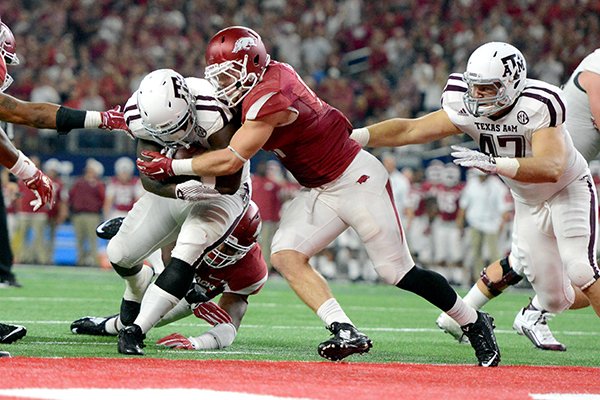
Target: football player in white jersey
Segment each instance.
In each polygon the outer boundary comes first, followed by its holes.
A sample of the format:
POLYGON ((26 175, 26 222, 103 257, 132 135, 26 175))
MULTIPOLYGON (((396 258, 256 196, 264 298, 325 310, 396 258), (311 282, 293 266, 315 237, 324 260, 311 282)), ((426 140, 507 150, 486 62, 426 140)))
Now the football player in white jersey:
MULTIPOLYGON (((596 121, 600 121, 600 48, 585 57, 572 74, 563 88, 563 97, 566 101, 567 115, 565 124, 572 138, 574 146, 589 163, 597 156, 600 149, 600 133, 596 121)), ((549 328, 547 321, 552 315, 545 310, 536 308, 532 303, 538 303, 535 297, 528 306, 520 310, 515 319, 513 327, 518 333, 526 335, 536 347, 546 350, 565 351, 566 347, 555 338, 549 328)), ((482 273, 481 278, 465 297, 466 302, 478 308, 482 307, 490 300, 498 296, 509 285, 517 283, 521 279, 519 275, 513 275, 511 270, 507 276, 502 271, 508 264, 506 259, 497 261, 486 268, 482 273), (491 281, 489 277, 494 275, 503 278, 500 282, 491 281)), ((436 320, 440 327, 453 335, 460 341, 464 340, 461 330, 450 318, 443 314, 436 320)))
POLYGON ((567 127, 573 138, 574 144, 588 162, 596 158, 600 150, 600 48, 584 58, 572 74, 563 88, 563 93, 567 103, 567 127))
MULTIPOLYGON (((124 220, 117 234, 107 245, 107 255, 115 270, 127 282, 119 315, 125 328, 120 331, 118 349, 120 353, 142 355, 144 334, 181 300, 190 287, 196 266, 200 263, 204 255, 220 244, 229 234, 246 210, 250 196, 249 162, 234 178, 186 179, 162 183, 142 176, 142 182, 147 192, 135 204, 124 220), (175 246, 171 253, 171 260, 153 284, 153 270, 142 261, 155 251, 176 240, 175 246)), ((168 154, 200 148, 226 148, 230 136, 239 126, 228 108, 215 99, 213 86, 205 79, 185 78, 169 68, 149 73, 125 105, 125 118, 131 132, 138 140, 138 158, 143 150, 164 151, 168 154)))
MULTIPOLYGON (((537 333, 529 330, 536 321, 515 320, 515 327, 519 333, 527 335, 537 347, 561 350, 560 346, 547 329, 545 312, 557 313, 569 308, 580 308, 591 304, 600 316, 600 271, 595 259, 597 194, 584 157, 577 151, 565 126, 566 106, 559 88, 540 81, 526 78, 526 62, 520 51, 507 43, 491 42, 481 46, 470 56, 465 74, 451 74, 442 97, 442 109, 417 119, 391 119, 353 132, 352 137, 360 143, 371 147, 394 146, 428 142, 464 132, 474 140, 481 151, 456 146, 452 154, 457 165, 475 167, 485 172, 498 174, 510 188, 515 201, 515 232, 510 255, 483 272, 485 291, 497 291, 520 280, 520 274, 527 277, 536 293, 529 306, 521 312, 530 311, 538 316, 537 333)), ((478 309, 490 299, 481 291, 472 289, 464 300, 478 309)))

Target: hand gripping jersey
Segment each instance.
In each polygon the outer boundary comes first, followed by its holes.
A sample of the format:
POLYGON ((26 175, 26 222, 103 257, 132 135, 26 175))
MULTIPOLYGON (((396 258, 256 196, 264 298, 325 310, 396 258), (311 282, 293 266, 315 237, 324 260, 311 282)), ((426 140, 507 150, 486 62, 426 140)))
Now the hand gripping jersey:
POLYGON ((586 92, 580 85, 578 79, 580 74, 584 71, 589 71, 600 75, 600 49, 598 49, 583 59, 564 86, 563 91, 567 106, 567 116, 566 125, 572 137, 575 146, 582 154, 587 161, 594 159, 600 151, 600 132, 598 128, 600 125, 600 121, 595 121, 595 126, 590 107, 589 99, 586 92))
MULTIPOLYGON (((185 79, 191 93, 194 97, 196 102, 196 123, 203 129, 203 135, 200 139, 200 143, 204 148, 211 149, 207 139, 213 134, 217 132, 230 122, 233 117, 232 111, 221 102, 214 97, 215 89, 206 79, 189 77, 185 79)), ((145 129, 142 124, 139 110, 137 106, 137 91, 132 94, 125 106, 124 113, 125 120, 128 126, 135 138, 152 141, 158 143, 145 129)), ((249 163, 246 163, 245 169, 242 178, 242 183, 250 180, 249 163)))
POLYGON ((565 101, 559 88, 538 80, 528 79, 524 90, 514 103, 499 116, 475 117, 468 113, 463 104, 463 94, 468 90, 461 74, 451 74, 442 96, 442 105, 452 122, 475 141, 482 152, 498 157, 524 158, 532 156, 532 137, 537 130, 552 127, 559 127, 564 137, 567 154, 567 168, 557 183, 532 183, 520 182, 503 176, 499 177, 510 187, 515 199, 527 204, 536 204, 548 199, 584 173, 588 167, 584 158, 575 148, 572 140, 565 126, 565 101))
POLYGON ((196 282, 204 288, 209 293, 213 292, 220 293, 221 291, 229 293, 234 293, 242 295, 249 295, 258 293, 267 280, 268 274, 268 269, 263 257, 260 245, 256 244, 244 257, 232 265, 222 268, 215 269, 211 268, 203 262, 198 268, 196 272, 196 282))
POLYGON ((242 104, 242 121, 257 119, 284 110, 289 110, 298 115, 294 121, 286 125, 275 128, 271 136, 263 148, 276 154, 282 163, 304 187, 317 187, 332 181, 339 177, 347 168, 361 149, 359 144, 349 138, 352 128, 351 124, 342 113, 318 98, 289 65, 272 60, 261 80, 245 97, 242 104))

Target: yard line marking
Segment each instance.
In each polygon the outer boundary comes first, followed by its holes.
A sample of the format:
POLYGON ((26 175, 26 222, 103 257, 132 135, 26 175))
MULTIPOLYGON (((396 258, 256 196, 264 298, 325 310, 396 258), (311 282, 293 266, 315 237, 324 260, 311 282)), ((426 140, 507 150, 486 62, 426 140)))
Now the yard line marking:
MULTIPOLYGON (((364 331, 400 333, 429 333, 436 332, 445 333, 437 328, 405 328, 383 327, 360 327, 364 331)), ((291 329, 312 330, 323 330, 323 326, 313 325, 309 326, 285 325, 242 324, 244 329, 276 329, 287 330, 291 329)), ((69 325, 73 321, 68 321, 48 320, 44 321, 28 320, 17 320, 8 322, 24 325, 69 325)), ((596 336, 598 332, 568 331, 564 331, 552 330, 556 333, 567 336, 596 336)), ((172 327, 196 327, 199 325, 204 326, 204 322, 198 321, 197 323, 187 322, 174 322, 168 325, 172 327)), ((517 334, 514 330, 495 329, 494 332, 498 334, 517 334)))

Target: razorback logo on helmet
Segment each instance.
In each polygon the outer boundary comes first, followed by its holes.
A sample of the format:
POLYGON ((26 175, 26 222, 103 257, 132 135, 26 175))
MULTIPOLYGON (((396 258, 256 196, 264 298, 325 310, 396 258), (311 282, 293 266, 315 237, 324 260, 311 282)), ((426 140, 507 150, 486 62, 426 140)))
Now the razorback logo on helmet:
POLYGON ((242 50, 249 50, 252 46, 256 47, 257 45, 257 40, 251 37, 243 37, 238 39, 235 43, 233 48, 232 53, 237 53, 242 50))
POLYGON ((518 80, 522 71, 524 71, 525 67, 525 63, 522 57, 517 54, 511 54, 511 55, 501 58, 504 68, 503 77, 512 76, 514 80, 518 80))

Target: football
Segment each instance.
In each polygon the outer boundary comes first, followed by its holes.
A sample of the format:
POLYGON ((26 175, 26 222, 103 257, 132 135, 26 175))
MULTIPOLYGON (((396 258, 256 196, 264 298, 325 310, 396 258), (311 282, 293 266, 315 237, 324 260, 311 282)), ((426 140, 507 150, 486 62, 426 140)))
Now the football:
POLYGON ((173 159, 182 159, 191 158, 197 155, 203 154, 206 150, 206 149, 199 144, 193 144, 188 148, 182 147, 176 150, 174 154, 173 155, 173 159))
MULTIPOLYGON (((183 159, 192 158, 197 155, 203 154, 207 150, 199 144, 193 144, 188 148, 182 147, 176 150, 172 155, 172 159, 183 159)), ((173 183, 177 184, 189 180, 193 179, 197 180, 201 180, 200 177, 194 176, 176 176, 170 178, 165 181, 167 183, 173 183)))

